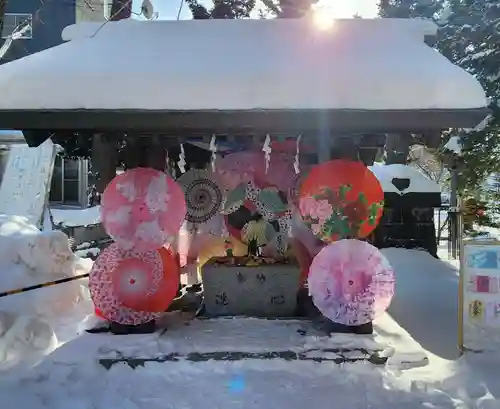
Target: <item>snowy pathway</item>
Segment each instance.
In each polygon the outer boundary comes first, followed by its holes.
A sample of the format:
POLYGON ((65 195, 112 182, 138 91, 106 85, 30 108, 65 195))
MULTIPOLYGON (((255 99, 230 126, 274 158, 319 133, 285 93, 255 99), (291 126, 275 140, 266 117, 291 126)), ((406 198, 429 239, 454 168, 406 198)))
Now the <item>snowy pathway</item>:
POLYGON ((458 304, 458 271, 446 262, 435 259, 426 253, 419 251, 390 248, 382 250, 396 271, 396 294, 389 309, 390 316, 416 340, 426 350, 444 359, 454 359, 458 358, 457 340, 458 322, 457 318, 458 304))

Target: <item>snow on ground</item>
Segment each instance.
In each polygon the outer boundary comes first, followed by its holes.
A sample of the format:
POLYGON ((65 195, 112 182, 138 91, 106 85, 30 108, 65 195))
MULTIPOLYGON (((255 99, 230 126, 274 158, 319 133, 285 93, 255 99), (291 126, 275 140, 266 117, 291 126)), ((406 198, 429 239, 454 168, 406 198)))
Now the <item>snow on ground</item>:
MULTIPOLYGON (((499 355, 468 355, 456 361, 456 310, 457 272, 451 265, 433 258, 421 251, 385 248, 384 252, 396 270, 396 296, 387 314, 376 320, 374 336, 334 335, 330 337, 309 330, 303 335, 304 321, 275 321, 252 319, 231 319, 187 321, 176 314, 166 315, 167 332, 160 334, 120 336, 80 333, 89 306, 88 293, 72 287, 46 288, 0 299, 0 309, 15 313, 20 326, 26 326, 20 315, 48 323, 56 334, 63 338, 58 347, 37 365, 26 371, 26 365, 0 371, 0 401, 7 407, 20 407, 24 409, 67 409, 68 405, 80 409, 137 408, 162 409, 235 408, 248 409, 257 407, 296 409, 330 407, 334 401, 337 406, 351 409, 442 408, 462 408, 491 409, 500 407, 499 355), (97 359, 123 356, 154 357, 172 352, 244 351, 257 352, 288 349, 298 352, 318 348, 340 347, 382 349, 389 360, 385 368, 364 363, 338 365, 300 361, 262 360, 148 363, 134 370, 124 364, 116 364, 108 371, 98 364, 97 359), (42 307, 60 301, 56 314, 50 314, 42 307), (74 307, 76 293, 80 302, 74 307)), ((18 218, 4 219, 0 226, 0 256, 3 274, 11 279, 0 282, 2 287, 32 284, 40 278, 75 273, 89 267, 90 263, 70 257, 60 232, 41 233, 18 218), (47 254, 58 254, 62 264, 47 260, 47 254)), ((25 342, 23 351, 32 351, 38 335, 25 342)), ((56 343, 51 337, 51 345, 37 354, 49 353, 56 343)), ((0 350, 5 355, 6 336, 2 336, 0 350)))
MULTIPOLYGON (((39 358, 57 346, 57 344, 75 336, 75 329, 92 310, 84 280, 78 280, 63 284, 0 298, 0 370, 16 365, 19 360, 30 362, 39 358)), ((0 269, 2 277, 0 281, 0 292, 22 288, 89 272, 92 263, 74 256, 69 247, 67 236, 59 231, 41 232, 24 217, 0 215, 0 269)))
POLYGON ((388 312, 397 323, 411 334, 413 338, 431 353, 445 359, 455 359, 458 355, 457 343, 458 271, 450 265, 434 258, 427 253, 422 251, 390 248, 382 250, 395 270, 396 274, 396 289, 394 297, 388 312))
POLYGON ((88 208, 82 209, 60 208, 52 208, 51 211, 53 221, 56 226, 61 225, 68 227, 75 227, 95 225, 100 223, 100 206, 94 206, 88 208))
POLYGON ((377 336, 363 336, 336 335, 330 338, 323 336, 300 336, 295 330, 303 324, 296 322, 244 319, 199 321, 185 327, 180 323, 162 336, 157 334, 128 336, 98 335, 85 334, 62 346, 29 372, 10 374, 0 377, 0 397, 6 405, 26 409, 66 409, 69 403, 81 409, 118 407, 134 408, 176 408, 195 409, 203 407, 218 408, 279 408, 330 407, 333 401, 341 407, 357 409, 394 409, 406 406, 413 408, 470 408, 487 409, 496 407, 488 388, 466 362, 443 362, 425 367, 404 371, 405 366, 395 361, 384 368, 365 363, 338 365, 333 364, 275 360, 210 361, 194 363, 186 361, 161 363, 148 363, 134 370, 124 364, 116 364, 108 371, 96 363, 97 357, 128 355, 153 356, 159 353, 227 350, 260 351, 282 349, 346 346, 362 346, 367 347, 395 341, 394 348, 422 349, 386 315, 376 325, 377 336))

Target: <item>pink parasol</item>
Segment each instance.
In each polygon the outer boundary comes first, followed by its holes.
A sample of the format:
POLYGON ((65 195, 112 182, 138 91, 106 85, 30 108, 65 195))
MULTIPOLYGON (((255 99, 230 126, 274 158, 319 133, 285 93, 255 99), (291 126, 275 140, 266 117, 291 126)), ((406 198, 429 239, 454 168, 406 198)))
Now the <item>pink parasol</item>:
POLYGON ((388 261, 378 249, 366 242, 349 239, 335 242, 322 249, 313 260, 310 269, 308 280, 309 291, 316 306, 322 314, 334 322, 351 326, 366 324, 384 312, 390 304, 394 293, 395 279, 393 270, 388 261))
POLYGON ((220 184, 230 191, 234 190, 239 184, 251 181, 261 185, 270 185, 278 187, 281 190, 287 190, 293 187, 293 181, 295 173, 293 166, 293 156, 274 153, 271 153, 271 158, 268 170, 266 174, 264 151, 244 151, 230 154, 221 159, 217 162, 215 174, 220 184), (285 160, 286 157, 291 160, 285 160))
MULTIPOLYGON (((125 295, 124 299, 141 298, 137 296, 146 291, 146 298, 154 294, 158 294, 159 284, 162 280, 161 275, 163 271, 162 259, 158 252, 154 250, 146 253, 140 253, 121 249, 118 244, 114 243, 101 252, 94 264, 89 277, 89 287, 92 299, 96 308, 104 318, 113 322, 129 325, 136 325, 160 318, 161 312, 138 311, 124 305, 119 296, 125 295), (118 282, 123 281, 127 278, 130 286, 137 284, 138 291, 125 291, 120 290, 123 286, 118 282), (147 274, 143 271, 148 268, 154 271, 150 276, 153 280, 143 279, 147 274), (141 276, 133 283, 129 283, 134 269, 134 277, 141 276), (136 273, 142 270, 139 274, 136 273)), ((165 298, 170 297, 167 292, 165 298)))
POLYGON ((115 177, 106 188, 102 196, 101 213, 101 219, 107 233, 126 250, 146 251, 156 249, 161 247, 177 234, 186 214, 186 206, 183 191, 171 177, 162 172, 148 168, 135 168, 115 177))

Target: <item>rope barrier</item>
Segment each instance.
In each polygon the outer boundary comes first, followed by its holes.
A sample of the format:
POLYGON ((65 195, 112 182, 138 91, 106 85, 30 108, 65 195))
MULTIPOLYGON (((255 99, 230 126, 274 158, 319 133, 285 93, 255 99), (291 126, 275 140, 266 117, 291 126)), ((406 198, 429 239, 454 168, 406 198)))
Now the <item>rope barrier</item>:
POLYGON ((4 292, 0 292, 0 298, 29 291, 46 287, 64 283, 84 278, 88 277, 90 275, 88 273, 82 274, 77 276, 64 278, 64 279, 57 280, 40 284, 22 288, 18 289, 11 290, 4 292))

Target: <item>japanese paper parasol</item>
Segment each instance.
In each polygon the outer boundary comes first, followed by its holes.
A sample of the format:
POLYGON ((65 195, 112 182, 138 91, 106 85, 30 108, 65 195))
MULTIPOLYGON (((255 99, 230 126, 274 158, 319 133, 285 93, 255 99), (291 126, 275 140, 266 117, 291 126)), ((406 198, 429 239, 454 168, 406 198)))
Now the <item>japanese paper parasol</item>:
POLYGON ((366 242, 352 239, 346 239, 331 244, 321 250, 312 261, 308 278, 308 287, 314 303, 321 313, 334 322, 345 325, 354 326, 366 324, 383 313, 389 306, 394 293, 395 283, 394 271, 385 257, 378 249, 366 242))
POLYGON ((288 210, 288 206, 286 194, 274 186, 260 184, 250 181, 239 185, 228 194, 222 212, 224 214, 230 214, 236 211, 243 205, 251 211, 258 212, 267 220, 274 220, 280 217, 288 210))
POLYGON ((127 250, 145 251, 157 249, 161 247, 177 234, 186 214, 186 206, 183 191, 171 177, 162 172, 148 168, 135 168, 115 177, 106 188, 102 196, 101 213, 101 219, 106 232, 121 246, 127 250))
POLYGON ((245 151, 230 154, 220 159, 217 163, 215 172, 217 180, 226 190, 230 191, 234 189, 242 183, 253 181, 261 184, 272 185, 277 187, 281 190, 285 191, 293 187, 293 178, 295 174, 293 163, 293 156, 290 161, 286 161, 271 152, 271 157, 267 173, 266 174, 265 156, 263 151, 245 151))
POLYGON ((242 241, 242 230, 246 224, 255 219, 256 215, 260 215, 266 221, 270 223, 276 232, 276 249, 281 254, 285 253, 287 246, 286 238, 289 230, 291 213, 288 209, 285 196, 279 194, 278 190, 271 187, 259 188, 255 182, 248 182, 237 187, 237 196, 232 192, 228 197, 228 201, 224 210, 228 213, 225 218, 227 228, 230 235, 242 241))
POLYGON ((89 279, 89 287, 92 299, 96 308, 105 319, 122 324, 136 325, 150 321, 159 317, 168 307, 175 297, 179 287, 180 276, 179 267, 174 255, 165 248, 144 252, 140 252, 124 250, 118 244, 113 243, 102 252, 94 263, 89 279))
POLYGON ((249 244, 252 240, 256 241, 257 246, 263 246, 267 244, 275 237, 277 233, 273 225, 264 219, 258 220, 251 220, 244 225, 241 232, 242 239, 243 243, 249 244))
POLYGON ((363 238, 368 236, 376 227, 383 212, 384 195, 381 185, 375 176, 363 163, 344 160, 334 160, 314 166, 301 184, 300 191, 299 209, 304 221, 317 237, 326 242, 330 242, 344 238, 363 238))
POLYGON ((185 195, 187 210, 186 218, 189 222, 199 224, 208 221, 218 213, 221 207, 223 200, 223 194, 222 190, 218 185, 210 171, 205 169, 190 169, 179 177, 177 181, 183 190, 185 195))

